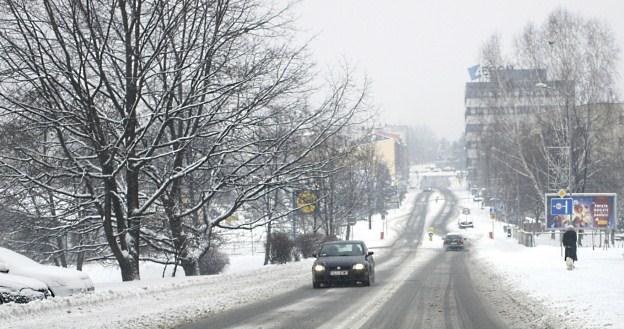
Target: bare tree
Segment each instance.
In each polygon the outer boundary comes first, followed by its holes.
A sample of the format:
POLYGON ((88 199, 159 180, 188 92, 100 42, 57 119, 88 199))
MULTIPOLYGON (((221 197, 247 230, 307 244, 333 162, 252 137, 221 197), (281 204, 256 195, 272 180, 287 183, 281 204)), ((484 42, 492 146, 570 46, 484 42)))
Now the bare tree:
POLYGON ((6 0, 1 3, 4 15, 0 24, 0 108, 7 119, 17 120, 34 135, 47 136, 45 150, 34 147, 15 148, 0 160, 5 175, 42 192, 34 197, 38 203, 48 197, 48 219, 73 218, 80 223, 95 216, 100 219, 110 252, 120 265, 123 280, 140 279, 139 264, 142 246, 174 253, 188 275, 197 274, 197 259, 208 250, 209 240, 189 242, 189 235, 206 236, 245 203, 275 191, 275 181, 282 176, 295 181, 307 167, 300 165, 313 149, 348 124, 361 103, 360 98, 344 99, 351 86, 350 80, 332 91, 326 102, 315 109, 301 107, 310 68, 303 49, 290 47, 283 9, 265 8, 256 0, 227 0, 83 2, 68 1, 20 2, 6 0), (261 172, 299 133, 313 127, 318 129, 307 146, 291 156, 268 176, 261 172), (270 139, 264 138, 260 132, 274 124, 275 110, 296 112, 288 128, 270 139), (159 220, 166 220, 168 232, 154 231, 159 220))
MULTIPOLYGON (((489 170, 490 177, 497 181, 498 194, 506 196, 508 208, 515 208, 519 214, 529 211, 538 217, 543 207, 543 194, 555 188, 567 188, 570 192, 601 191, 604 187, 592 183, 613 175, 613 170, 605 170, 604 162, 613 163, 604 156, 591 156, 599 151, 601 155, 611 154, 605 148, 613 147, 603 142, 606 134, 617 129, 613 116, 613 109, 598 104, 612 103, 616 98, 614 90, 616 75, 614 68, 620 54, 610 28, 600 21, 584 18, 560 8, 551 13, 543 25, 528 24, 515 41, 512 60, 520 67, 546 70, 549 76, 522 87, 509 85, 509 81, 496 81, 498 94, 495 101, 501 112, 488 127, 484 144, 490 161, 484 161, 494 170, 489 170), (524 98, 514 93, 519 90, 529 96, 524 98), (531 108, 531 113, 522 112, 527 108, 531 108)), ((483 58, 501 58, 500 47, 484 47, 483 58)))

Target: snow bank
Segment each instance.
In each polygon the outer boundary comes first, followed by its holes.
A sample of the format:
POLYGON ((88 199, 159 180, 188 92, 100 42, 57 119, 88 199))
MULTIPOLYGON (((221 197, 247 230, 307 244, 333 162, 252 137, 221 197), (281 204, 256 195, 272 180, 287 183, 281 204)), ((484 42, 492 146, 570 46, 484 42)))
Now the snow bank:
POLYGON ((245 304, 267 299, 282 293, 300 288, 309 283, 309 271, 312 259, 300 262, 282 265, 271 265, 252 272, 168 279, 156 281, 145 280, 114 285, 91 294, 81 295, 70 298, 56 298, 24 304, 7 304, 0 308, 0 316, 3 328, 33 328, 37 327, 54 328, 149 328, 173 326, 195 318, 230 309, 245 304))

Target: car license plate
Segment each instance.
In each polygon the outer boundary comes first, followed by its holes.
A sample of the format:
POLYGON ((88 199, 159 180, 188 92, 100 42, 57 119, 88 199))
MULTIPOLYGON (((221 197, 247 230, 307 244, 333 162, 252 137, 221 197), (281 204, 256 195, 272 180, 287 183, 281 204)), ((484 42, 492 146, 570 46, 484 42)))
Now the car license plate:
POLYGON ((330 271, 330 275, 333 276, 337 276, 348 275, 348 271, 330 271))

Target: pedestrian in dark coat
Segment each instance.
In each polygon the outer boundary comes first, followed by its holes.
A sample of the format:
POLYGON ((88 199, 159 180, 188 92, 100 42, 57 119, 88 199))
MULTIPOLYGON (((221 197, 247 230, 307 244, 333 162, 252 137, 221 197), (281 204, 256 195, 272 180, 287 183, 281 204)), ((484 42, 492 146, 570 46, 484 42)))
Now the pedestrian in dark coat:
POLYGON ((573 261, 577 261, 577 235, 572 225, 568 225, 566 232, 563 235, 562 243, 565 249, 564 262, 569 256, 573 261))

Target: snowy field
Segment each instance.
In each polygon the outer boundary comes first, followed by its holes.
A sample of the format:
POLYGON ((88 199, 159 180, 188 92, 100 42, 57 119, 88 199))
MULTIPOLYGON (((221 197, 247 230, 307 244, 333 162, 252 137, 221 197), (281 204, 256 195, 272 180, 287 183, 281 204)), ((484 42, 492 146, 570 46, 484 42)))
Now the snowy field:
MULTIPOLYGON (((69 298, 56 298, 24 304, 8 304, 0 307, 1 328, 163 328, 273 297, 282 293, 310 286, 311 259, 283 265, 262 266, 264 254, 234 256, 224 274, 210 276, 162 278, 163 267, 146 264, 143 269, 144 281, 119 283, 118 274, 113 267, 95 266, 88 269, 96 285, 96 293, 69 298)), ((579 260, 575 270, 567 272, 558 247, 551 246, 525 247, 503 234, 502 224, 490 221, 488 209, 480 209, 472 200, 469 193, 452 178, 454 184, 452 188, 458 198, 457 212, 464 207, 470 208, 475 228, 462 230, 469 237, 468 251, 478 270, 471 274, 480 292, 492 299, 495 308, 505 317, 517 321, 510 324, 510 328, 543 328, 545 323, 554 324, 554 328, 588 329, 607 328, 624 328, 620 323, 624 316, 624 286, 617 284, 624 271, 623 249, 593 250, 587 248, 579 250, 579 260), (489 239, 488 233, 494 229, 494 239, 489 239)), ((401 208, 391 211, 385 224, 378 215, 372 219, 372 230, 368 230, 368 221, 359 221, 353 228, 353 238, 366 241, 370 248, 382 256, 387 249, 383 247, 393 243, 404 227, 419 190, 413 189, 408 194, 401 208)), ((431 221, 443 208, 443 202, 435 203, 430 202, 425 227, 429 227, 431 221)), ((421 248, 431 249, 442 248, 442 238, 437 235, 429 242, 425 232, 421 248)), ((456 222, 450 222, 448 229, 457 230, 456 222)), ((417 180, 413 180, 411 186, 418 188, 417 180)), ((430 197, 441 196, 436 191, 430 197)))

